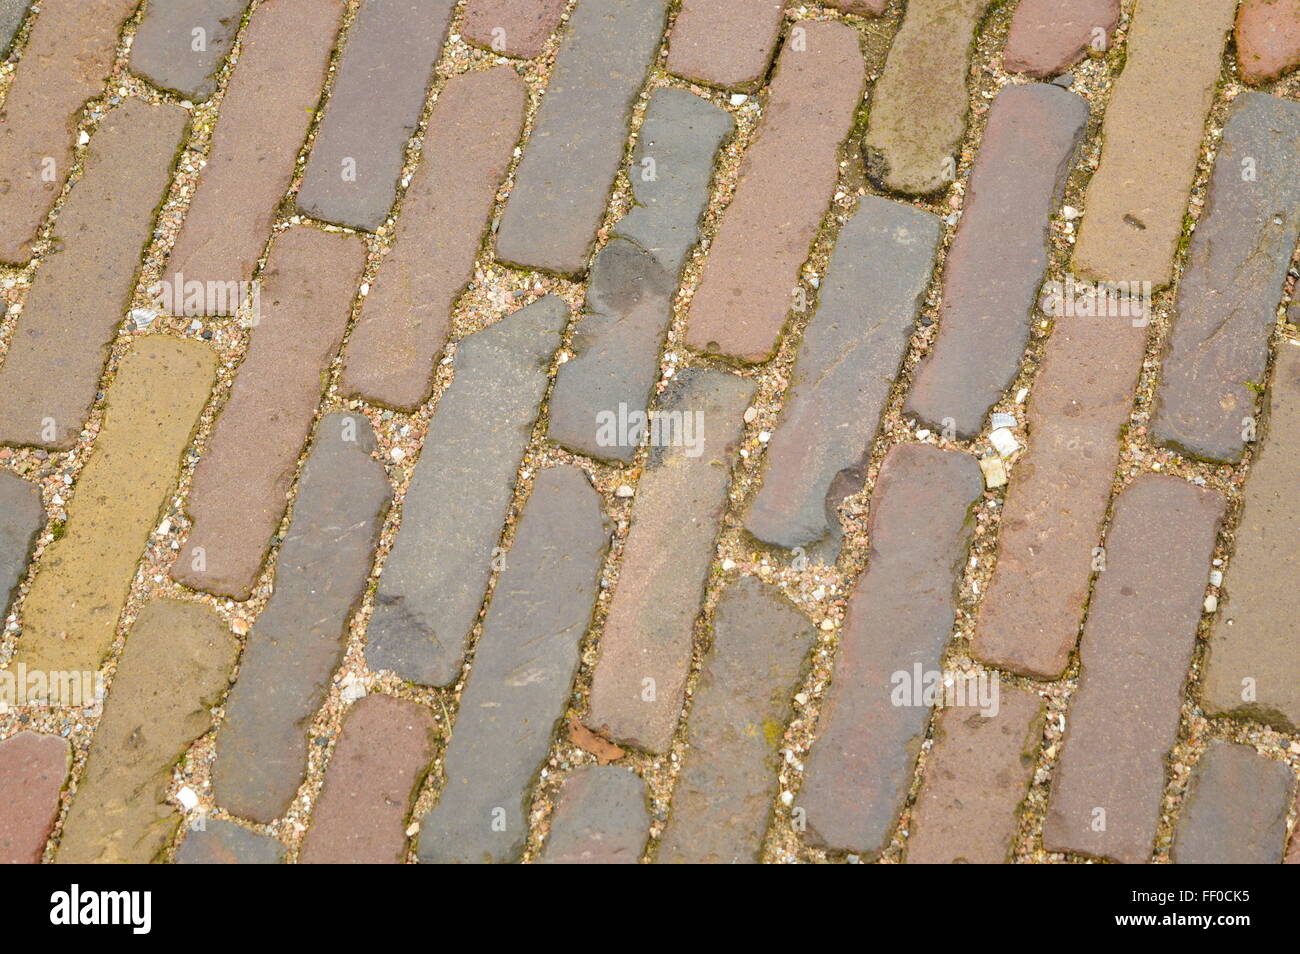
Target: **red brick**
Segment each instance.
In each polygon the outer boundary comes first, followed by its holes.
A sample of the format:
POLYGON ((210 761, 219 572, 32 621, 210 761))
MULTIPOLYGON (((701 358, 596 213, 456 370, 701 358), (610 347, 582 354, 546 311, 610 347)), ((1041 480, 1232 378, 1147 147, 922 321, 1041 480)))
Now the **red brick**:
POLYGON ((1120 0, 1023 0, 1016 8, 1004 52, 1004 66, 1008 71, 1025 73, 1040 78, 1057 75, 1081 60, 1095 42, 1097 30, 1102 30, 1104 37, 1104 49, 1109 49, 1112 35, 1119 19, 1120 0))
POLYGON ((70 761, 69 743, 62 738, 23 731, 0 743, 0 864, 35 864, 39 861, 59 810, 59 799, 70 761))
POLYGON ((697 82, 727 88, 737 87, 750 88, 761 85, 770 64, 782 23, 786 0, 684 0, 669 39, 667 67, 670 72, 697 82))
POLYGON ((1251 84, 1266 82, 1276 78, 1300 65, 1300 0, 1243 0, 1238 12, 1236 26, 1237 58, 1243 80, 1251 84))
POLYGON ((540 55, 547 40, 557 27, 566 5, 566 0, 471 0, 465 13, 461 29, 462 36, 470 42, 512 56, 529 59, 540 55))

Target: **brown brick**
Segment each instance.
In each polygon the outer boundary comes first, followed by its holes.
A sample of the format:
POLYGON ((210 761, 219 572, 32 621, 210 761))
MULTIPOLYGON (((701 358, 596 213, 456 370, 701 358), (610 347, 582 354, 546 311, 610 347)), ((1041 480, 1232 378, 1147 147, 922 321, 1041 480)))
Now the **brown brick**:
POLYGON ((1139 477, 1119 496, 1106 542, 1107 564, 1096 585, 1080 647, 1082 674, 1070 713, 1044 825, 1044 846, 1051 851, 1071 851, 1135 864, 1149 860, 1159 819, 1166 774, 1165 756, 1177 737, 1183 691, 1193 651, 1217 528, 1226 507, 1221 495, 1170 476, 1148 474, 1139 477))
POLYGON ((461 29, 462 36, 469 42, 512 56, 529 59, 539 55, 547 41, 558 25, 567 0, 471 0, 466 10, 461 29))
POLYGON ((1213 741, 1194 771, 1181 811, 1170 852, 1171 861, 1177 864, 1278 864, 1282 859, 1286 836, 1286 822, 1294 778, 1289 765, 1266 758, 1247 746, 1213 741))
POLYGON ((752 88, 763 84, 782 25, 786 0, 684 0, 669 38, 667 67, 670 72, 697 82, 727 88, 752 88))
POLYGON ((865 73, 857 35, 848 25, 807 21, 797 26, 806 32, 806 50, 788 41, 780 56, 756 141, 749 147, 739 170, 735 196, 724 214, 691 305, 686 343, 693 348, 736 356, 746 361, 761 361, 771 354, 792 306, 800 270, 831 199, 837 176, 839 148, 861 99, 865 73))
POLYGON ((193 100, 207 100, 215 90, 215 76, 231 49, 249 0, 154 0, 136 31, 132 44, 130 64, 132 71, 160 87, 176 91, 193 100), (198 30, 202 30, 202 44, 196 44, 198 30))
POLYGON ((185 585, 245 600, 250 595, 274 532, 284 513, 287 494, 322 391, 323 374, 340 345, 351 313, 351 304, 365 260, 365 244, 356 236, 322 232, 304 225, 278 235, 261 292, 261 317, 251 334, 251 344, 196 470, 187 506, 194 525, 171 574, 185 585))
POLYGON ((1300 66, 1300 0, 1243 0, 1237 15, 1236 28, 1237 58, 1243 80, 1251 84, 1266 82, 1300 66))
POLYGON ((635 864, 639 862, 651 823, 644 781, 626 767, 609 765, 593 766, 578 767, 565 781, 558 797, 549 835, 540 862, 546 864, 635 864))
POLYGON ((68 742, 62 738, 22 731, 0 743, 0 864, 35 864, 39 861, 59 810, 59 798, 70 762, 68 742))
POLYGON ((1082 59, 1089 50, 1094 48, 1097 30, 1102 31, 1104 42, 1102 49, 1109 49, 1112 35, 1118 23, 1120 8, 1119 0, 1025 0, 1017 5, 1004 52, 1004 66, 1009 71, 1026 73, 1034 77, 1043 78, 1060 74, 1082 59))

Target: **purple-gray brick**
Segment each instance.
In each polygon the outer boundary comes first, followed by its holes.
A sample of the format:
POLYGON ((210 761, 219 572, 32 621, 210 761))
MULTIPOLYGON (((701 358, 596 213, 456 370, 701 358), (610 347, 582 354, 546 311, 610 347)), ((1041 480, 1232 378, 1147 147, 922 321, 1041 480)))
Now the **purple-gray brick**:
POLYGON ((158 86, 178 92, 197 101, 207 100, 215 90, 215 75, 232 47, 248 0, 151 0, 144 18, 137 29, 132 45, 130 64, 133 71, 158 86))
POLYGON ((588 765, 577 768, 564 782, 557 803, 541 862, 547 864, 635 864, 639 862, 651 825, 645 783, 624 765, 588 765))
POLYGON ((1175 864, 1281 864, 1286 838, 1286 823, 1294 782, 1292 770, 1283 762, 1272 761, 1248 746, 1213 741, 1194 771, 1174 836, 1170 857, 1175 864))

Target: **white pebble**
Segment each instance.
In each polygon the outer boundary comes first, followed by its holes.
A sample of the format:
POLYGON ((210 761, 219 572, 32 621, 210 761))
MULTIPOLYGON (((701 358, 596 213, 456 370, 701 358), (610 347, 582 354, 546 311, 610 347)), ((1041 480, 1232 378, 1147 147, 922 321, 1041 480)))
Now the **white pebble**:
POLYGON ((200 801, 196 793, 189 786, 184 786, 178 791, 177 796, 178 800, 186 811, 192 811, 198 807, 200 801))

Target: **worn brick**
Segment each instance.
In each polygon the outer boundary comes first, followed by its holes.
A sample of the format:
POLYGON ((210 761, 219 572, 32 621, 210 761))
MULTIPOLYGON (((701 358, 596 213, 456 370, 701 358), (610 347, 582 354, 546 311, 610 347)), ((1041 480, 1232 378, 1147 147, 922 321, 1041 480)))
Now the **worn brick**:
POLYGON ((1165 756, 1177 737, 1183 690, 1193 652, 1210 561, 1225 502, 1217 492, 1200 489, 1173 476, 1141 475, 1119 496, 1106 542, 1107 563, 1096 584, 1080 647, 1082 674, 1069 716, 1044 825, 1044 845, 1050 851, 1070 851, 1132 863, 1146 862, 1151 855, 1165 783, 1165 756))
POLYGON ((197 739, 212 729, 212 708, 220 704, 238 656, 238 641, 213 611, 199 604, 162 600, 148 604, 139 614, 116 670, 86 765, 64 823, 56 860, 61 863, 147 863, 155 859, 172 838, 183 816, 166 801, 174 765, 197 739))
MULTIPOLYGON (((239 58, 222 99, 206 161, 162 279, 168 282, 230 283, 251 281, 254 267, 270 235, 273 219, 294 175, 295 165, 325 80, 330 53, 342 19, 343 5, 339 0, 264 0, 253 13, 241 44, 239 58)), ((213 308, 212 313, 233 313, 233 307, 213 308)))
POLYGON ((187 508, 193 523, 187 541, 172 569, 172 577, 182 584, 242 600, 251 594, 273 535, 283 516, 287 495, 322 392, 323 376, 343 338, 367 250, 358 236, 327 233, 303 226, 278 235, 261 292, 261 314, 244 359, 194 475, 187 508))
POLYGON ((609 190, 622 159, 631 109, 658 48, 666 11, 666 0, 651 0, 634 4, 614 0, 585 0, 573 12, 520 165, 497 235, 497 254, 501 261, 571 275, 585 271, 592 242, 603 216, 609 190))
POLYGON ((432 759, 438 728, 431 711, 416 703, 384 695, 372 695, 358 702, 346 718, 340 740, 332 756, 302 854, 302 862, 315 864, 368 863, 397 863, 405 859, 407 817, 418 785, 432 759))
POLYGON ((0 0, 0 55, 7 55, 10 51, 12 42, 17 31, 24 19, 30 6, 31 0, 0 0))
POLYGON ((43 527, 45 520, 39 485, 24 480, 11 472, 0 470, 0 613, 7 608, 17 586, 26 571, 28 558, 37 535, 43 527))
POLYGON ((1175 864, 1277 864, 1282 861, 1293 780, 1291 768, 1258 754, 1250 747, 1213 740, 1194 771, 1174 835, 1170 856, 1175 864))
POLYGON ((1291 257, 1300 234, 1300 179, 1294 172, 1300 165, 1300 104, 1259 93, 1245 92, 1233 102, 1217 158, 1206 207, 1191 238, 1187 265, 1179 284, 1177 312, 1162 365, 1152 429, 1154 436, 1195 456, 1220 461, 1237 461, 1244 447, 1245 418, 1254 417, 1256 390, 1264 381, 1269 344, 1291 257))
POLYGON ((1237 49, 1237 59, 1243 80, 1252 84, 1266 82, 1300 66, 1300 0, 1243 0, 1237 15, 1235 34, 1237 49))
POLYGON ((1180 0, 1143 0, 1133 17, 1126 40, 1127 56, 1124 70, 1116 80, 1105 115, 1100 166, 1090 182, 1074 259, 1074 272, 1086 278, 1109 281, 1151 281, 1158 289, 1172 281, 1173 260, 1200 152, 1201 142, 1236 4, 1235 0, 1211 0, 1193 5, 1180 0))
POLYGON ((825 0, 824 5, 831 8, 839 9, 845 12, 865 16, 877 16, 883 13, 887 5, 888 0, 825 0))
MULTIPOLYGON (((1300 864, 1300 826, 1298 826, 1292 833, 1290 841, 1284 861, 1287 864, 1300 864)), ((1296 803, 1293 810, 1300 813, 1300 790, 1297 790, 1296 803)))
POLYGON ((1077 63, 1095 46, 1098 31, 1102 31, 1103 49, 1109 49, 1112 35, 1118 23, 1120 8, 1119 0, 1024 0, 1016 6, 1004 52, 1004 67, 1011 72, 1023 72, 1038 78, 1058 75, 1077 63))
POLYGON ((285 851, 283 845, 268 835, 252 831, 237 824, 219 819, 207 819, 204 830, 191 830, 176 853, 176 864, 283 864, 285 851))
POLYGON ((782 25, 786 0, 684 0, 669 38, 667 67, 670 72, 696 82, 727 88, 751 89, 762 84, 771 61, 782 25))
POLYGON ((176 91, 196 101, 207 100, 215 90, 215 77, 232 46, 249 0, 153 0, 136 31, 131 50, 130 64, 132 71, 160 87, 176 91))
POLYGON ((865 72, 857 34, 843 23, 809 22, 798 25, 806 34, 805 50, 787 43, 780 56, 757 137, 747 151, 737 174, 735 196, 725 211, 690 308, 686 343, 697 349, 731 355, 747 361, 761 361, 771 354, 792 306, 802 267, 832 196, 837 176, 839 151, 863 92, 865 72))
POLYGON ((910 674, 915 666, 930 674, 937 671, 955 619, 958 578, 970 538, 969 509, 984 487, 979 468, 974 458, 924 445, 901 445, 891 450, 881 467, 870 504, 871 559, 849 602, 831 686, 818 721, 818 736, 806 765, 805 780, 796 804, 805 809, 809 841, 816 845, 874 855, 884 848, 906 798, 930 710, 925 704, 895 705, 896 673, 910 674))
POLYGON ((580 766, 564 781, 555 809, 548 838, 540 862, 546 864, 635 864, 639 862, 651 823, 646 788, 641 778, 625 767, 612 765, 594 766, 580 766))
POLYGON ((820 292, 817 312, 807 328, 786 394, 781 422, 767 448, 765 478, 746 521, 745 528, 759 540, 785 547, 811 547, 829 538, 832 550, 838 550, 841 531, 836 508, 845 494, 859 492, 865 479, 865 465, 892 382, 898 371, 930 276, 941 225, 931 213, 875 196, 864 196, 855 215, 841 232, 820 292))
POLYGON ((945 263, 938 338, 916 374, 905 411, 937 427, 951 419, 960 438, 972 438, 981 431, 986 414, 1016 376, 1028 338, 1038 290, 1045 274, 1049 249, 1049 217, 1060 199, 1087 122, 1088 108, 1084 98, 1050 84, 1005 87, 995 99, 970 183, 963 214, 945 263))
POLYGON ((1294 622, 1295 586, 1300 574, 1300 506, 1295 489, 1297 469, 1300 465, 1300 347, 1287 341, 1280 345, 1270 397, 1267 440, 1252 465, 1241 518, 1235 536, 1235 552, 1227 569, 1224 592, 1210 643, 1209 660, 1202 681, 1205 708, 1211 713, 1244 715, 1293 733, 1300 725, 1300 647, 1294 622))
POLYGON ((624 549, 622 569, 607 616, 591 691, 588 725, 614 739, 659 753, 668 747, 681 710, 692 651, 693 634, 721 516, 726 504, 733 452, 743 429, 742 416, 755 391, 752 382, 720 371, 690 370, 677 373, 661 398, 659 409, 669 421, 679 414, 682 427, 669 436, 678 443, 654 447, 639 482, 633 520, 624 549))
POLYGON ((470 0, 461 28, 461 35, 469 42, 512 56, 529 59, 540 55, 546 42, 557 27, 566 5, 566 0, 470 0))
POLYGON ((383 224, 393 203, 407 143, 419 124, 433 67, 440 55, 456 0, 365 0, 350 27, 329 100, 307 164, 297 200, 300 210, 319 219, 373 231, 383 224))
MULTIPOLYGON (((134 11, 138 0, 82 0, 72 3, 47 4, 37 16, 0 113, 0 262, 24 262, 32 256, 32 239, 64 186, 72 167, 76 125, 84 102, 101 91, 113 64, 119 31, 124 20, 134 11)), ((150 209, 159 199, 151 195, 148 205, 150 209)), ((71 234, 65 226, 60 226, 59 234, 71 234)))
POLYGON ((546 387, 548 366, 570 312, 560 298, 548 296, 457 344, 453 381, 442 395, 413 478, 404 499, 401 530, 384 565, 369 626, 367 658, 373 669, 391 669, 404 679, 426 685, 450 684, 460 672, 466 639, 478 615, 492 568, 492 559, 513 494, 517 472, 546 387))
POLYGON ((155 211, 169 183, 173 159, 188 115, 177 106, 154 106, 130 99, 105 117, 89 146, 83 174, 64 206, 55 229, 56 246, 37 270, 0 372, 0 441, 62 449, 72 448, 89 413, 112 341, 134 287, 142 246, 149 237, 155 211))
POLYGON ((63 534, 46 547, 39 570, 23 603, 23 621, 16 659, 34 670, 98 670, 109 649, 138 563, 163 506, 173 494, 182 455, 214 382, 216 359, 203 343, 152 336, 140 339, 122 359, 108 393, 104 420, 90 457, 75 483, 63 534))
POLYGON ((69 743, 62 738, 22 731, 0 743, 0 864, 34 864, 39 862, 47 839, 59 811, 59 799, 70 761, 69 743))
POLYGON ((346 643, 349 621, 365 589, 378 536, 391 492, 383 467, 372 455, 377 447, 373 432, 364 416, 336 413, 322 419, 314 447, 304 467, 289 529, 279 552, 274 591, 248 637, 238 680, 226 706, 226 718, 218 733, 213 785, 218 804, 238 816, 268 824, 284 812, 296 794, 307 768, 307 728, 324 698, 346 643))
POLYGON ((452 305, 469 280, 491 210, 521 129, 527 89, 513 68, 501 66, 453 77, 441 92, 424 137, 426 147, 405 197, 392 248, 366 300, 360 317, 350 336, 341 383, 342 391, 398 408, 413 409, 425 401, 432 390, 437 355, 447 341, 452 305))
POLYGON ((673 797, 672 811, 656 857, 657 862, 722 864, 757 863, 777 791, 781 738, 792 714, 791 701, 806 654, 818 639, 813 624, 773 589, 751 577, 728 586, 714 614, 713 642, 694 692, 688 731, 690 744, 673 797))
POLYGON ((699 239, 699 219, 707 203, 709 183, 718 146, 733 127, 732 119, 720 108, 686 91, 662 87, 653 93, 628 173, 635 199, 632 210, 617 223, 610 239, 594 260, 585 308, 570 345, 576 356, 561 365, 550 401, 549 437, 567 447, 592 456, 631 461, 639 434, 631 430, 628 441, 603 444, 599 441, 601 414, 644 413, 659 370, 659 352, 670 319, 680 271, 689 252, 699 239), (655 163, 652 180, 641 174, 647 161, 655 163))
POLYGON ((1028 790, 1043 728, 1043 701, 1036 692, 999 683, 997 711, 986 714, 971 706, 945 708, 937 718, 934 747, 929 754, 924 778, 912 816, 906 861, 916 864, 996 864, 1008 862, 1017 826, 1017 811, 1028 790))
POLYGON ((422 822, 419 851, 423 863, 507 862, 517 859, 528 835, 527 802, 531 783, 549 748, 554 730, 564 711, 579 657, 579 644, 588 627, 609 533, 596 492, 580 469, 568 466, 541 471, 516 530, 516 537, 490 605, 444 761, 445 780, 438 803, 422 822))

